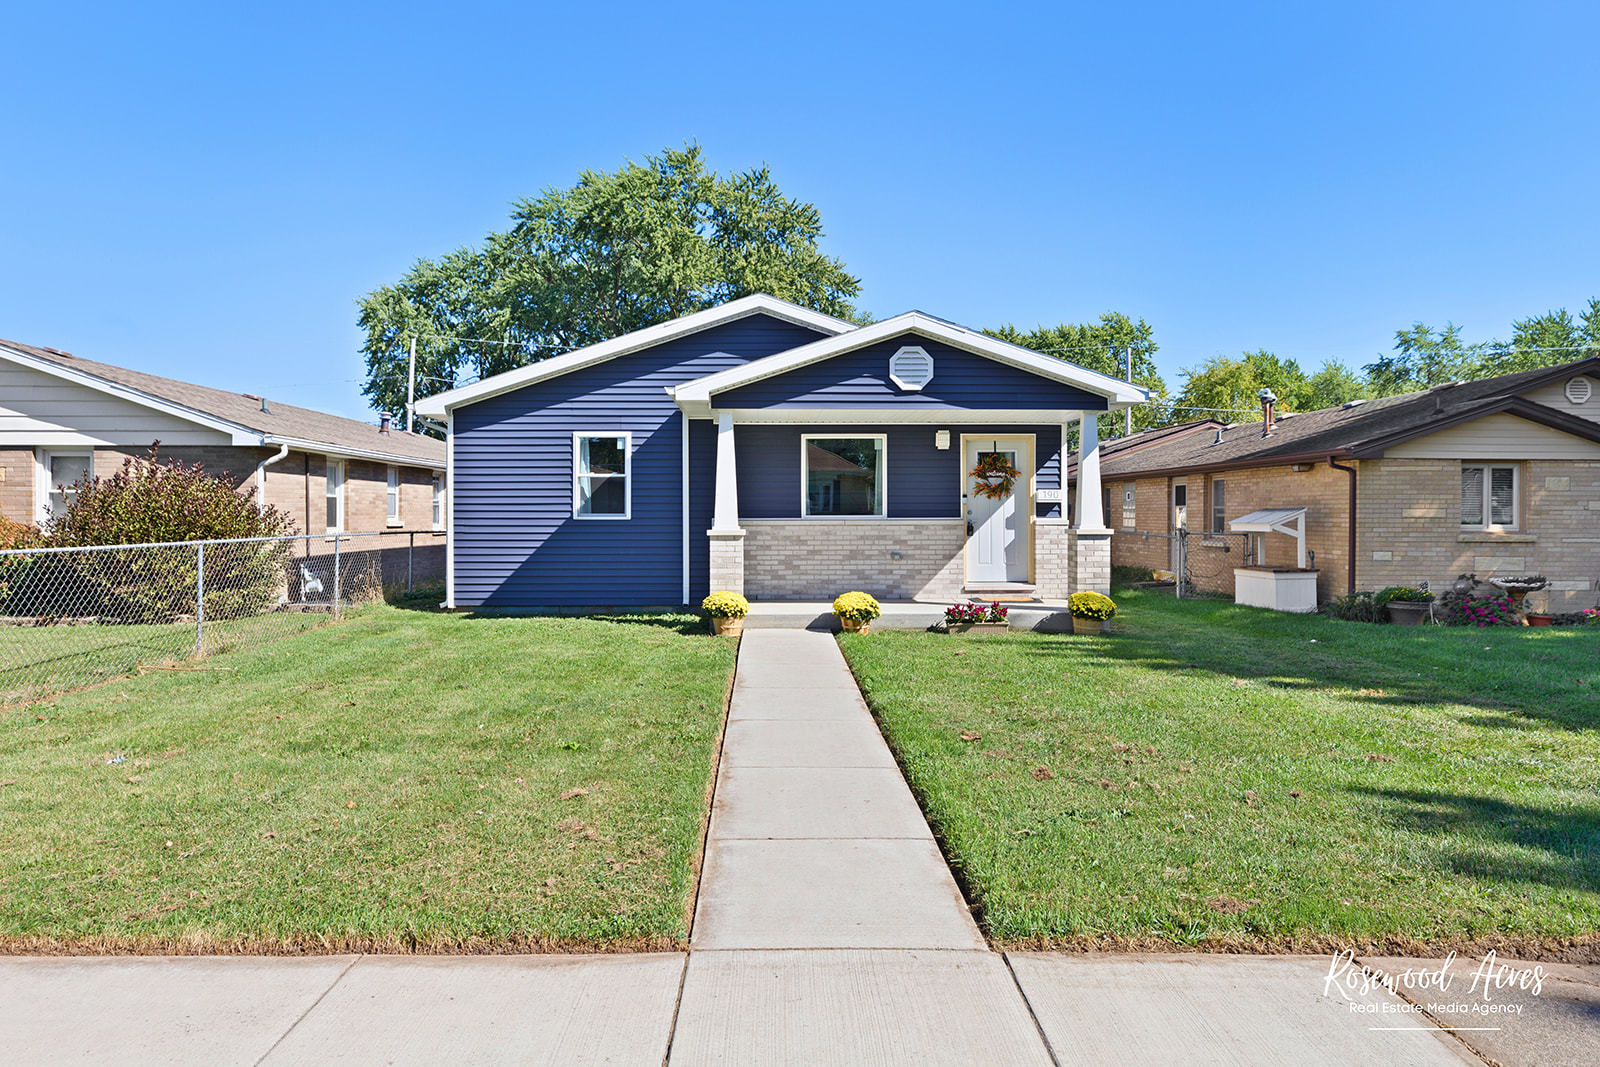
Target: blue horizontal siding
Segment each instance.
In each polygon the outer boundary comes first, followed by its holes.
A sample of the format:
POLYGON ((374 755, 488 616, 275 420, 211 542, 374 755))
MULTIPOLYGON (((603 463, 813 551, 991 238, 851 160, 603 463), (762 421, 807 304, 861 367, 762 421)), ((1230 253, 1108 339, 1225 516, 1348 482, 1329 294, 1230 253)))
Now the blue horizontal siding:
POLYGON ((1107 398, 911 333, 714 395, 714 408, 823 408, 891 407, 928 410, 1054 409, 1067 410, 1107 410, 1107 398), (934 376, 921 392, 902 392, 888 378, 890 355, 907 344, 922 347, 934 360, 934 376))
MULTIPOLYGON (((1035 435, 1036 484, 1039 489, 1059 489, 1060 425, 951 427, 951 447, 942 451, 935 446, 936 427, 848 425, 825 426, 760 424, 734 427, 740 519, 793 518, 801 516, 801 435, 822 434, 844 437, 873 433, 886 433, 886 469, 887 518, 960 518, 964 476, 960 439, 962 434, 1035 435)), ((1040 517, 1058 515, 1058 504, 1039 504, 1040 517)), ((713 429, 709 458, 709 469, 714 472, 715 446, 713 429)))
POLYGON ((820 333, 763 315, 754 315, 455 410, 453 539, 455 602, 463 606, 509 607, 674 604, 682 602, 682 416, 664 388, 816 340, 820 333), (573 432, 631 431, 631 519, 581 520, 572 517, 571 489, 573 432))

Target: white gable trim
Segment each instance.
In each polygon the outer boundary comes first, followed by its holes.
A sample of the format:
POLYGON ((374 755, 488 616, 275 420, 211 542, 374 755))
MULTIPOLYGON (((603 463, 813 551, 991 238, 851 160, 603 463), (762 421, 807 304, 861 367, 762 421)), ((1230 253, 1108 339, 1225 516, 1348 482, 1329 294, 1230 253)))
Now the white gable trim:
POLYGON ((755 314, 763 314, 834 335, 857 329, 852 323, 764 294, 756 294, 645 328, 559 356, 550 358, 418 401, 414 409, 421 415, 441 418, 450 410, 581 369, 671 340, 755 314))
POLYGON ((0 343, 0 357, 29 368, 120 399, 229 435, 231 444, 248 446, 261 444, 263 439, 259 432, 144 393, 126 386, 16 350, 0 343))
POLYGON ((919 312, 910 312, 822 340, 686 383, 668 390, 681 408, 694 414, 709 408, 715 394, 760 381, 906 333, 920 334, 1057 382, 1069 384, 1107 398, 1112 409, 1147 402, 1149 392, 1130 383, 936 319, 919 312))

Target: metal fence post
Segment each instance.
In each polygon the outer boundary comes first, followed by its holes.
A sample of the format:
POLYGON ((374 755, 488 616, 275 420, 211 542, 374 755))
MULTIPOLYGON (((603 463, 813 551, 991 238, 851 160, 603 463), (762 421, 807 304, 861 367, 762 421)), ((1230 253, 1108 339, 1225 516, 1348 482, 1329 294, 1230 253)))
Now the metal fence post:
POLYGON ((202 542, 197 545, 196 612, 196 623, 195 656, 200 659, 204 654, 204 554, 205 544, 202 542))
POLYGON ((1183 588, 1187 571, 1187 544, 1181 528, 1177 528, 1175 534, 1177 541, 1177 571, 1175 575, 1174 585, 1175 599, 1181 599, 1183 594, 1183 588))
POLYGON ((339 533, 334 534, 334 559, 332 616, 337 618, 340 613, 341 572, 340 565, 340 553, 341 541, 339 533))
POLYGON ((411 530, 408 534, 407 581, 407 592, 410 593, 414 591, 413 580, 413 574, 414 544, 415 532, 411 530))

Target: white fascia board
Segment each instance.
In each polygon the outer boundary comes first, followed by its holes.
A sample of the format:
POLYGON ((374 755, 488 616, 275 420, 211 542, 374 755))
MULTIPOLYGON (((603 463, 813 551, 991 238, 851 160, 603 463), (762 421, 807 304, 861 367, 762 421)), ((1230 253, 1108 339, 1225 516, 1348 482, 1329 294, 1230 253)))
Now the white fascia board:
POLYGON ((263 444, 261 432, 147 394, 135 389, 22 352, 0 344, 0 357, 30 368, 96 391, 229 435, 232 445, 250 446, 263 444))
POLYGON ((776 408, 742 409, 717 409, 731 412, 735 424, 852 425, 879 425, 982 426, 1025 424, 1059 425, 1064 418, 1077 419, 1078 410, 1046 409, 925 409, 903 408, 776 408))
POLYGON ((827 338, 744 365, 681 384, 671 393, 682 407, 709 405, 715 394, 781 374, 909 332, 939 340, 956 347, 1105 397, 1116 407, 1147 402, 1148 391, 1127 382, 960 327, 917 312, 910 312, 836 336, 827 338))
POLYGON ((415 413, 436 418, 444 416, 450 409, 482 400, 656 345, 666 341, 760 313, 835 335, 856 329, 855 324, 764 294, 755 294, 646 328, 419 400, 414 407, 415 413))
POLYGON ((255 436, 248 444, 275 445, 286 445, 293 450, 338 458, 351 458, 377 461, 390 465, 422 468, 437 471, 447 470, 447 460, 434 461, 378 451, 335 446, 326 443, 271 434, 255 436))

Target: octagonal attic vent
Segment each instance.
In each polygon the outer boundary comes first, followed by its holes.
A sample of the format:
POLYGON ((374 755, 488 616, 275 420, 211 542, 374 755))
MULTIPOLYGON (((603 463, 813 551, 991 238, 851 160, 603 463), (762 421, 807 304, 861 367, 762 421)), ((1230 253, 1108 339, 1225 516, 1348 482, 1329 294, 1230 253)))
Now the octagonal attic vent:
POLYGON ((1585 404, 1591 397, 1593 393, 1592 383, 1585 377, 1581 376, 1575 376, 1566 383, 1565 394, 1568 400, 1575 405, 1585 404))
POLYGON ((914 346, 901 347, 889 359, 889 376, 892 383, 903 391, 921 391, 933 378, 934 366, 932 358, 924 349, 914 346))

